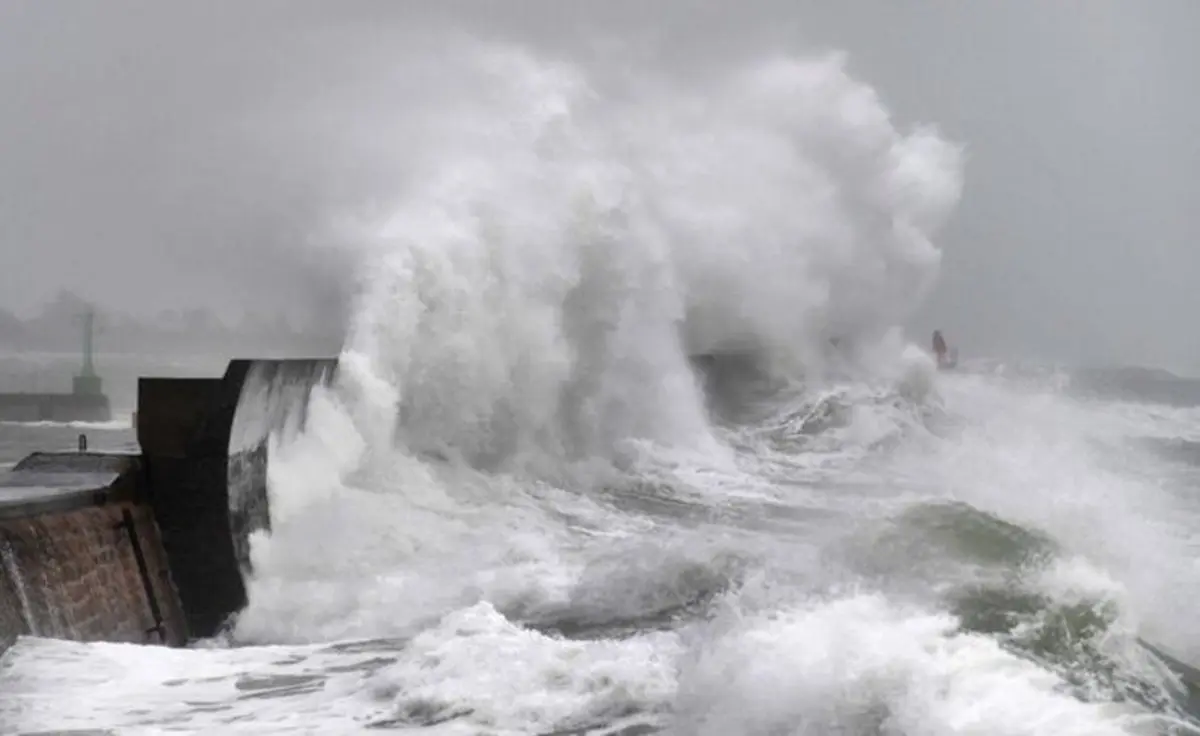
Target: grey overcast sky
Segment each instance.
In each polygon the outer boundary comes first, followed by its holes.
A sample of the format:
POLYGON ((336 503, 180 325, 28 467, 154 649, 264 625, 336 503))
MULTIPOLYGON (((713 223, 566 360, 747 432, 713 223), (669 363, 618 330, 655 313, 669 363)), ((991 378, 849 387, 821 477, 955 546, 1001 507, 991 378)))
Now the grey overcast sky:
POLYGON ((375 164, 390 129, 401 135, 392 70, 403 53, 414 58, 440 27, 515 42, 600 64, 618 47, 681 74, 699 74, 765 49, 846 50, 852 72, 877 89, 901 125, 930 121, 967 149, 964 201, 940 240, 946 251, 938 286, 913 326, 915 336, 941 325, 967 354, 1026 355, 1082 361, 1152 364, 1200 374, 1200 342, 1192 332, 1200 301, 1200 49, 1200 3, 1189 0, 971 0, 742 0, 722 3, 669 0, 371 2, 292 0, 198 2, 11 0, 0 5, 0 305, 26 314, 63 286, 115 308, 136 312, 203 304, 230 314, 292 306, 297 312, 335 310, 347 276, 330 250, 309 247, 327 212, 341 204, 369 200, 387 178, 375 164))

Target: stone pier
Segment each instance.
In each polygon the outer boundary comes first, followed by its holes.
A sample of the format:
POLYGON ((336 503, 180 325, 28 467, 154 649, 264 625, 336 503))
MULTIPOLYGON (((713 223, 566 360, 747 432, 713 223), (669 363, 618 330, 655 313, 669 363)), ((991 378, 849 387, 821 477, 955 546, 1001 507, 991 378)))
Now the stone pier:
POLYGON ((245 575, 249 574, 249 536, 270 526, 266 479, 269 435, 281 429, 302 426, 309 392, 332 379, 337 362, 322 360, 233 360, 221 379, 140 378, 136 420, 140 454, 82 453, 34 453, 0 476, 0 653, 18 637, 28 635, 80 640, 177 645, 216 634, 246 602, 245 575))

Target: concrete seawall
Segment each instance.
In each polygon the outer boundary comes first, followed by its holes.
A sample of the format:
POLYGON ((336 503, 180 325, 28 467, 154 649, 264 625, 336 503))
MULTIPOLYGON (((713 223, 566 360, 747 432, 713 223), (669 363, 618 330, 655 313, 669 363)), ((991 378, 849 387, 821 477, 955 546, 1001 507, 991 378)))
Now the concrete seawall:
POLYGON ((17 465, 4 480, 0 506, 0 644, 8 644, 16 636, 25 634, 85 640, 102 639, 125 642, 181 644, 184 640, 182 621, 153 518, 148 509, 136 503, 138 470, 137 459, 113 454, 33 454, 17 465))
POLYGON ((246 602, 245 576, 250 574, 249 537, 254 532, 271 528, 266 478, 271 433, 303 424, 307 399, 314 386, 332 380, 336 360, 233 360, 221 378, 201 379, 144 378, 139 381, 137 428, 140 454, 70 453, 34 453, 0 476, 0 652, 23 634, 87 641, 111 641, 179 645, 215 634, 246 602))

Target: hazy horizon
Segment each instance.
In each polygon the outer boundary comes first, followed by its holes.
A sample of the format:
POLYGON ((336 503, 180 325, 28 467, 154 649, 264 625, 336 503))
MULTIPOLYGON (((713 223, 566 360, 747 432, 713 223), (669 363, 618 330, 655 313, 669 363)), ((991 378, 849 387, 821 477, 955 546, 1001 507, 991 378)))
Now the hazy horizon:
POLYGON ((1200 28, 1200 6, 1180 0, 1137 5, 1106 0, 1066 6, 1026 2, 789 3, 763 0, 733 7, 705 2, 528 3, 516 6, 451 1, 434 7, 376 2, 323 3, 268 0, 244 7, 114 1, 100 6, 59 3, 9 3, 0 15, 0 141, 0 306, 27 317, 60 289, 70 289, 108 309, 137 315, 201 306, 225 317, 259 310, 332 326, 341 323, 354 278, 333 234, 340 219, 360 208, 379 206, 407 183, 399 145, 407 117, 440 88, 436 64, 421 74, 400 74, 449 31, 519 43, 606 73, 651 68, 683 85, 741 58, 773 52, 845 51, 850 71, 877 91, 902 128, 931 123, 966 151, 965 192, 947 228, 935 238, 944 253, 937 285, 908 329, 922 345, 930 329, 941 326, 966 355, 1024 356, 1093 364, 1140 364, 1200 375, 1200 343, 1188 337, 1188 318, 1200 310, 1200 213, 1200 145, 1192 134, 1200 120, 1200 53, 1192 42, 1200 28))

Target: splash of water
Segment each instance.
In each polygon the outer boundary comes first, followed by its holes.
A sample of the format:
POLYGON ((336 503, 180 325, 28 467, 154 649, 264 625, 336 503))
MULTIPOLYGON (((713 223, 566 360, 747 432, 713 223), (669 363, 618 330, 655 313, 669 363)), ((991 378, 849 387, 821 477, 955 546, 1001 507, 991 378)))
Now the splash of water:
POLYGON ((263 638, 304 585, 343 590, 347 567, 356 570, 354 593, 322 612, 310 600, 291 631, 328 631, 336 611, 358 611, 360 625, 334 626, 338 635, 405 630, 402 622, 441 611, 440 604, 558 596, 580 567, 578 530, 561 520, 568 515, 590 527, 620 530, 630 523, 565 490, 609 484, 616 473, 636 477, 640 463, 690 461, 736 473, 732 452, 714 432, 690 356, 721 351, 754 352, 773 371, 815 382, 832 370, 881 375, 908 364, 894 326, 916 305, 936 273, 940 253, 929 240, 960 195, 960 152, 927 129, 899 132, 873 91, 847 75, 842 57, 770 58, 688 87, 648 76, 619 89, 592 81, 584 69, 510 48, 456 49, 446 84, 481 93, 421 112, 403 157, 415 182, 383 217, 359 221, 349 253, 359 261, 361 282, 335 386, 315 392, 305 435, 276 451, 271 473, 277 523, 273 537, 256 544, 257 592, 240 625, 246 634, 263 638), (374 614, 402 597, 407 613, 374 614), (532 573, 521 581, 504 572, 516 562, 532 573))
POLYGON ((411 448, 460 455, 478 467, 612 455, 621 442, 634 438, 702 448, 712 438, 687 358, 691 354, 741 349, 763 353, 786 368, 817 375, 826 365, 832 337, 848 355, 873 349, 919 300, 935 275, 939 254, 929 239, 959 197, 959 152, 929 130, 899 133, 873 91, 847 75, 841 57, 767 60, 687 90, 645 80, 619 97, 603 97, 581 70, 508 49, 490 49, 471 70, 491 92, 449 119, 432 115, 440 129, 420 174, 421 188, 396 206, 362 249, 364 282, 345 349, 359 412, 373 406, 369 432, 379 443, 393 440, 394 408, 400 416, 398 441, 411 448))

